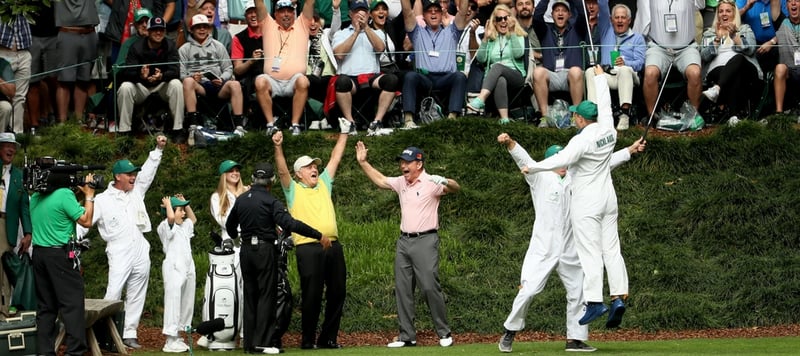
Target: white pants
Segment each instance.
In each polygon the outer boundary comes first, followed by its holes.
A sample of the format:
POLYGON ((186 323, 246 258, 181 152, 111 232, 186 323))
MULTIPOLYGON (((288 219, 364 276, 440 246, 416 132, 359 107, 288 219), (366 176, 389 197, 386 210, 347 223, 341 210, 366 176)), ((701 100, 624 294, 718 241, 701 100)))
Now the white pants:
POLYGON ((523 330, 528 308, 534 297, 540 293, 544 288, 551 272, 555 268, 565 288, 567 301, 566 314, 567 339, 580 340, 588 340, 588 326, 577 324, 583 313, 583 297, 582 293, 583 273, 578 257, 573 239, 569 239, 565 244, 555 241, 548 243, 537 243, 531 241, 522 266, 521 281, 521 287, 513 302, 512 309, 504 324, 505 329, 515 331, 523 330), (542 246, 549 246, 551 251, 545 251, 538 248, 542 246))
POLYGON ((610 199, 604 204, 581 204, 580 198, 573 196, 572 213, 572 223, 578 254, 584 273, 583 289, 585 300, 589 302, 603 302, 603 270, 607 272, 610 295, 628 295, 628 276, 624 260, 621 254, 617 224, 618 214, 616 198, 610 199))
POLYGON ((0 124, 0 130, 5 130, 10 124, 14 133, 24 133, 24 117, 26 100, 31 74, 31 62, 32 58, 30 52, 26 50, 13 51, 6 49, 0 49, 0 56, 10 63, 13 72, 15 77, 16 93, 12 99, 13 107, 13 123, 3 120, 0 124))
POLYGON ((194 265, 182 264, 165 259, 162 264, 162 273, 164 284, 164 304, 163 325, 162 334, 169 336, 179 336, 179 332, 185 330, 186 326, 191 326, 195 299, 196 275, 194 265))
POLYGON ((144 306, 149 279, 150 265, 149 244, 142 235, 141 237, 135 237, 142 240, 129 244, 121 245, 122 249, 114 249, 115 241, 110 242, 106 249, 109 260, 108 286, 103 299, 112 300, 120 300, 123 288, 126 290, 123 338, 136 338, 139 323, 144 306))
MULTIPOLYGON (((618 90, 619 100, 620 104, 632 104, 632 100, 634 87, 640 85, 640 79, 636 72, 629 66, 617 66, 612 69, 615 74, 609 73, 605 73, 609 88, 618 90)), ((596 102, 596 92, 594 80, 594 68, 590 68, 585 71, 587 95, 589 101, 596 102)))
POLYGON ((146 100, 148 96, 154 93, 158 93, 159 97, 168 103, 173 119, 173 130, 178 130, 183 128, 183 120, 184 102, 182 82, 176 78, 166 83, 161 83, 155 87, 149 88, 140 83, 123 82, 118 90, 117 97, 117 104, 120 110, 120 120, 118 128, 119 132, 126 132, 131 131, 132 117, 135 104, 140 104, 146 100))

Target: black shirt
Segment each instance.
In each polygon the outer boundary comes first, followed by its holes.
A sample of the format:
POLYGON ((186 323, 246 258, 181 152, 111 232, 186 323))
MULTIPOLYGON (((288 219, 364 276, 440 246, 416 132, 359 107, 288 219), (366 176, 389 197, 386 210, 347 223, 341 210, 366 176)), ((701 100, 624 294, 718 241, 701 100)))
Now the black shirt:
POLYGON ((261 240, 273 240, 277 238, 276 225, 280 226, 289 233, 295 232, 308 237, 318 239, 322 237, 321 233, 301 221, 293 219, 282 202, 274 198, 264 185, 253 185, 251 189, 238 197, 226 222, 226 228, 232 239, 238 237, 237 227, 241 226, 241 234, 244 238, 257 237, 261 240))

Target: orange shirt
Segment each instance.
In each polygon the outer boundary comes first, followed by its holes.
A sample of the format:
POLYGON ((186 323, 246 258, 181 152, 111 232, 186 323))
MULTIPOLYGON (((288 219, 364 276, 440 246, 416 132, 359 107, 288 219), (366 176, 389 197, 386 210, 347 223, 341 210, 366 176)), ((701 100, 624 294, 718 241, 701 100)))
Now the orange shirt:
POLYGON ((309 33, 308 20, 302 14, 297 17, 293 25, 288 30, 284 30, 269 14, 261 23, 264 53, 264 67, 263 72, 278 80, 287 80, 297 73, 301 73, 305 74, 307 67, 309 33), (272 69, 276 64, 275 57, 280 58, 278 72, 272 69))

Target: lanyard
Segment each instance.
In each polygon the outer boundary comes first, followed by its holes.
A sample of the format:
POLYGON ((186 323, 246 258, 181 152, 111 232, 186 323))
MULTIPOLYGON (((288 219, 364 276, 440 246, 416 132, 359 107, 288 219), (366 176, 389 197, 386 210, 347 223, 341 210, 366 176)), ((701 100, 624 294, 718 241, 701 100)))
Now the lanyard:
POLYGON ((281 44, 279 49, 278 56, 279 58, 284 48, 288 41, 288 40, 293 32, 293 28, 291 29, 292 31, 285 31, 289 33, 288 34, 284 40, 280 25, 278 25, 279 29, 278 30, 279 35, 281 44))

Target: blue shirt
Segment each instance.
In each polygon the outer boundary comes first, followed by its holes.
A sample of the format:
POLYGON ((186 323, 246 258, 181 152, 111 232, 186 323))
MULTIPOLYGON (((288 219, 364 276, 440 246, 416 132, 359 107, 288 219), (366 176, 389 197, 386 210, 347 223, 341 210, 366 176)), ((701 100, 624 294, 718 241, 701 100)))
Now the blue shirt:
MULTIPOLYGON (((760 0, 754 2, 741 18, 742 23, 748 24, 754 33, 757 44, 762 44, 774 38, 776 33, 772 23, 774 20, 771 14, 769 1, 764 1, 760 0), (761 19, 761 14, 766 12, 769 22, 767 26, 762 26, 761 19)), ((747 2, 747 0, 737 0, 736 2, 737 8, 741 9, 747 2)))
MULTIPOLYGON (((378 58, 374 48, 365 31, 358 34, 358 35, 349 52, 341 62, 339 69, 339 74, 353 76, 361 74, 380 73, 380 66, 378 62, 378 58)), ((352 25, 347 28, 339 31, 334 34, 332 47, 335 48, 345 42, 356 31, 352 25)), ((383 31, 375 28, 375 32, 380 39, 384 37, 383 31)))
POLYGON ((416 68, 435 73, 447 73, 456 71, 456 54, 457 44, 463 31, 458 29, 453 21, 448 27, 440 27, 438 31, 432 31, 429 26, 422 27, 416 24, 415 29, 408 33, 414 47, 415 52, 414 56, 416 68))

